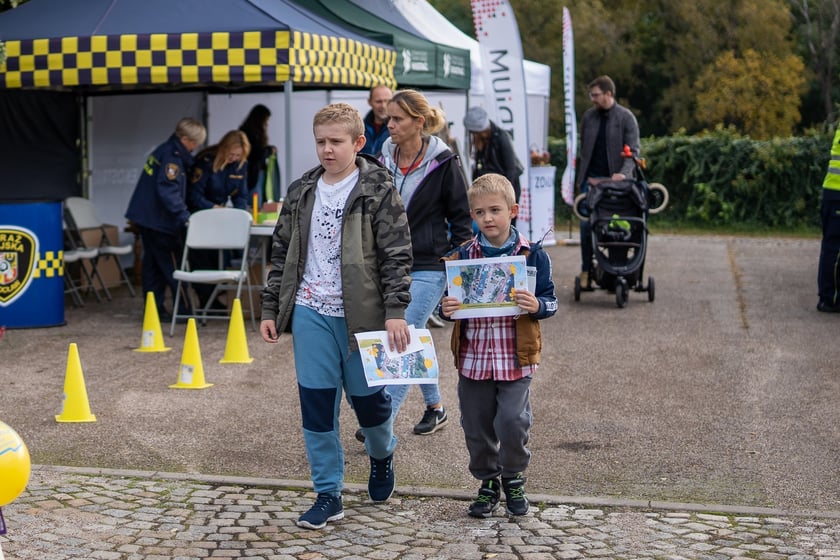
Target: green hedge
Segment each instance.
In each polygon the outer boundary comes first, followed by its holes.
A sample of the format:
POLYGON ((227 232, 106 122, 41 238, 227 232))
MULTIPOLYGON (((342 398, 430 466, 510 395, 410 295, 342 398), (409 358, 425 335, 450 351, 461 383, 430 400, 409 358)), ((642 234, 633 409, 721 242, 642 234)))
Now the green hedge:
MULTIPOLYGON (((832 134, 815 132, 802 137, 755 141, 725 129, 700 136, 679 135, 642 140, 642 154, 646 161, 646 177, 649 182, 659 182, 667 187, 670 197, 669 207, 655 218, 674 225, 706 227, 711 226, 757 230, 819 228, 819 203, 822 184, 829 156, 832 134)), ((566 167, 565 141, 552 138, 549 143, 552 164, 558 168, 556 207, 559 220, 567 219, 572 212, 559 196, 561 171, 566 167)))

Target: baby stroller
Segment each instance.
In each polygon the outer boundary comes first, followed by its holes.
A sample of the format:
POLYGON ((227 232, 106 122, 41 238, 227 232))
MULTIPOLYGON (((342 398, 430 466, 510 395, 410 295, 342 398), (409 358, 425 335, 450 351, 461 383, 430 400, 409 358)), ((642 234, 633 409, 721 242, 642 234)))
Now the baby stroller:
MULTIPOLYGON (((668 196, 666 188, 659 184, 649 184, 645 181, 640 161, 625 146, 624 157, 633 157, 636 169, 636 179, 591 181, 588 192, 578 196, 573 209, 580 219, 590 221, 593 258, 589 278, 602 288, 615 292, 616 305, 621 309, 626 306, 630 289, 648 294, 648 301, 653 302, 655 298, 655 282, 653 277, 649 277, 646 285, 643 280, 648 234, 646 221, 649 214, 661 211, 667 203, 668 196)), ((579 301, 581 292, 594 290, 591 285, 583 286, 578 275, 575 279, 574 293, 575 301, 579 301)))

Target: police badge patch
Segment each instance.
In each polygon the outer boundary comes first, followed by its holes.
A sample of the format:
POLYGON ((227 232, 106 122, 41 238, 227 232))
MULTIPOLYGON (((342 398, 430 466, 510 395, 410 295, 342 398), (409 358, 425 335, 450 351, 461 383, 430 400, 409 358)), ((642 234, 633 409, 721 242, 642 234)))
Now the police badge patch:
POLYGON ((165 169, 165 174, 168 180, 172 181, 176 179, 179 173, 180 169, 178 165, 174 163, 168 163, 165 169))
POLYGON ((37 260, 38 250, 38 239, 29 229, 4 226, 0 231, 0 308, 10 304, 27 290, 37 260))
POLYGON ((191 179, 192 183, 196 183, 200 181, 203 173, 202 169, 198 167, 197 167, 193 169, 193 174, 191 179))

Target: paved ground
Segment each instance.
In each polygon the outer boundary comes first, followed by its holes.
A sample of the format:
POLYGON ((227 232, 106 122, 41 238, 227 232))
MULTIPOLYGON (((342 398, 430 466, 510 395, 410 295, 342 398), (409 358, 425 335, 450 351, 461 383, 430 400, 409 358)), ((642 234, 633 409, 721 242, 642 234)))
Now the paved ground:
POLYGON ((346 518, 318 531, 297 528, 294 520, 312 504, 313 494, 294 481, 240 478, 198 477, 192 479, 169 473, 117 472, 97 473, 75 469, 37 468, 25 494, 5 510, 10 529, 4 547, 8 559, 184 559, 214 558, 293 559, 392 559, 535 560, 587 558, 640 559, 840 559, 840 519, 835 515, 801 517, 759 508, 723 508, 731 511, 705 510, 701 505, 622 503, 618 500, 587 500, 531 495, 536 504, 529 516, 510 517, 498 512, 488 520, 465 517, 466 497, 428 489, 397 493, 387 504, 372 504, 356 484, 344 496, 346 518))
MULTIPOLYGON (((62 465, 82 470, 37 467, 25 494, 4 510, 10 534, 0 538, 6 558, 186 558, 214 556, 270 558, 839 558, 840 440, 838 316, 816 313, 815 278, 818 240, 662 236, 652 238, 645 275, 656 276, 656 302, 633 292, 624 310, 605 292, 584 293, 581 302, 573 302, 572 283, 578 260, 578 247, 551 247, 560 306, 558 316, 544 323, 545 352, 532 395, 535 417, 528 489, 537 506, 533 514, 516 520, 499 515, 487 521, 469 519, 464 512, 477 484, 468 475, 462 434, 457 425, 456 376, 446 356, 448 329, 433 330, 443 370, 441 388, 452 419, 445 429, 427 438, 410 435, 423 410, 418 391, 412 393, 398 420, 398 494, 390 504, 374 506, 355 490, 346 499, 347 518, 323 531, 299 531, 292 522, 312 499, 305 491, 308 474, 300 433, 289 340, 271 348, 248 331, 251 364, 218 364, 225 347, 226 325, 215 323, 199 329, 203 367, 213 387, 198 391, 168 389, 177 379, 183 346, 183 326, 166 342, 172 352, 148 354, 132 352, 139 345, 144 303, 117 291, 115 302, 68 310, 64 327, 8 331, 0 344, 0 417, 23 436, 37 465, 62 465), (60 412, 68 346, 77 342, 95 423, 58 424, 53 417, 60 412)), ((354 490, 367 478, 367 460, 353 437, 352 415, 345 410, 342 431, 347 452, 347 478, 354 490)))

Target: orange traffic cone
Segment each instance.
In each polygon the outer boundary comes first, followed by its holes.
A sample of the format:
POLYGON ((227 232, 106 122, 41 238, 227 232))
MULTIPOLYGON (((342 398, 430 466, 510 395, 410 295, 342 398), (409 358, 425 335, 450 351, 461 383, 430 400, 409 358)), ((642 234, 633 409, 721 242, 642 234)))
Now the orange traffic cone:
POLYGON ((213 386, 205 381, 204 373, 195 319, 190 317, 187 325, 184 348, 182 354, 180 369, 177 383, 169 386, 170 388, 191 389, 201 389, 213 386))
POLYGON ((219 363, 251 363, 254 359, 250 357, 248 349, 246 333, 240 299, 235 297, 233 304, 229 325, 225 353, 219 363))
POLYGON ((153 293, 148 291, 147 295, 142 334, 140 347, 133 350, 140 352, 165 352, 172 349, 164 346, 163 336, 156 304, 153 293))
POLYGON ((96 417, 91 413, 80 360, 76 343, 71 343, 69 347, 64 388, 64 394, 63 409, 60 415, 55 416, 56 422, 96 422, 96 417))

